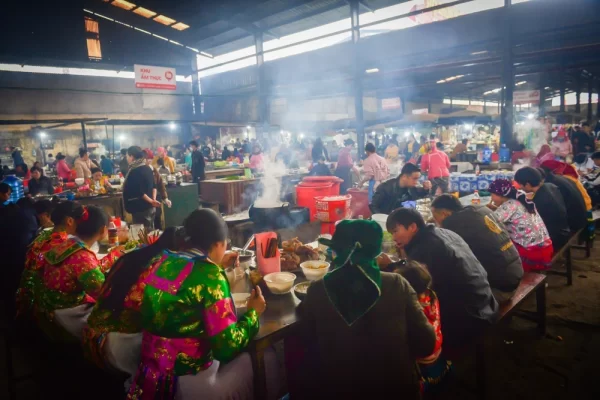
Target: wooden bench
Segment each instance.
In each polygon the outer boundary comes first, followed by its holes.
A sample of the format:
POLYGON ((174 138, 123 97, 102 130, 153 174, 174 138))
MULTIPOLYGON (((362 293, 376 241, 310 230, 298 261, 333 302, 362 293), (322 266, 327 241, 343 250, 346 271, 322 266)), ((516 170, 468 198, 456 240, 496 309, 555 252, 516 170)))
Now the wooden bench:
MULTIPOLYGON (((531 272, 525 273, 519 286, 510 300, 501 304, 496 325, 510 318, 512 315, 537 322, 540 335, 544 336, 546 332, 546 276, 541 274, 531 272), (521 304, 534 293, 536 297, 536 311, 532 313, 517 309, 521 304)), ((484 344, 485 334, 477 341, 476 348, 476 365, 477 399, 484 399, 486 392, 486 368, 484 344)))
MULTIPOLYGON (((588 234, 587 227, 582 230, 584 232, 580 235, 586 235, 581 241, 581 238, 577 244, 572 246, 572 248, 584 250, 586 251, 586 258, 589 258, 591 255, 591 249, 593 246, 593 238, 588 234), (583 244, 579 243, 583 242, 583 244)), ((592 213, 592 217, 591 221, 595 226, 600 219, 600 210, 596 210, 592 213)))
POLYGON ((571 249, 576 247, 578 243, 580 236, 585 229, 584 228, 571 237, 567 243, 557 252, 554 255, 552 261, 552 266, 556 265, 561 261, 564 255, 566 263, 566 271, 548 270, 546 274, 563 276, 567 278, 567 285, 572 285, 572 262, 571 249))

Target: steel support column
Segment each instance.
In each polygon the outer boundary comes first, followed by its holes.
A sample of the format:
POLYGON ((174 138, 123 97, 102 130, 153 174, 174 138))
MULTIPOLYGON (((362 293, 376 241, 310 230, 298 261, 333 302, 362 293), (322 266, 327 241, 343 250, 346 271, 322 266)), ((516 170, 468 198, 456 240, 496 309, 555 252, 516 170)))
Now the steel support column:
POLYGON ((513 138, 513 127, 514 123, 513 112, 513 94, 515 81, 512 42, 512 31, 511 27, 512 23, 511 12, 511 0, 505 0, 504 11, 503 53, 502 58, 502 63, 503 67, 502 74, 502 86, 501 127, 501 143, 506 144, 511 143, 513 138))
POLYGON ((576 100, 575 113, 579 114, 580 112, 581 114, 581 100, 580 102, 581 94, 581 80, 580 76, 577 76, 576 81, 576 100))
POLYGON ((258 118, 257 135, 263 140, 267 140, 269 134, 270 128, 268 110, 268 102, 265 78, 264 65, 263 32, 259 32, 254 35, 257 66, 257 85, 258 107, 258 118))
POLYGON ((593 84, 593 78, 591 75, 588 79, 588 95, 587 116, 587 120, 590 124, 593 116, 592 113, 592 104, 593 84))
POLYGON ((597 105, 596 116, 597 118, 600 117, 600 82, 597 87, 597 92, 599 97, 598 100, 597 105))
POLYGON ((201 91, 200 81, 198 75, 198 59, 195 55, 192 60, 192 71, 191 75, 192 79, 192 99, 193 113, 199 120, 204 120, 204 107, 202 106, 201 91))
POLYGON ((565 104, 566 87, 565 74, 566 73, 564 68, 561 68, 560 72, 560 106, 559 111, 564 113, 566 109, 565 104))
POLYGON ((539 74, 539 83, 538 81, 539 86, 540 98, 539 107, 539 111, 538 113, 539 117, 545 117, 546 115, 546 109, 545 105, 546 91, 545 87, 546 77, 544 73, 539 74))
POLYGON ((86 151, 87 149, 87 141, 86 132, 85 123, 83 122, 81 122, 81 127, 83 139, 83 147, 86 151))
POLYGON ((484 98, 483 105, 483 114, 487 114, 487 102, 484 98))
POLYGON ((360 39, 359 12, 360 4, 358 0, 350 0, 350 9, 352 36, 354 64, 354 89, 355 111, 356 130, 358 146, 358 154, 362 155, 364 150, 365 144, 364 119, 363 100, 363 81, 364 69, 362 65, 360 53, 360 39))

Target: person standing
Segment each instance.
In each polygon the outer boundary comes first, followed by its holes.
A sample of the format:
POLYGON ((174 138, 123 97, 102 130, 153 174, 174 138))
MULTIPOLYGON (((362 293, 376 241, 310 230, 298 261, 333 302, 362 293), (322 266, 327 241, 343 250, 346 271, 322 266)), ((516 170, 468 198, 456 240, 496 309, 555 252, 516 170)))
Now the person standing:
POLYGON ((119 168, 122 175, 125 176, 127 173, 129 169, 129 163, 127 157, 127 149, 121 149, 121 159, 119 163, 119 168))
POLYGON ((556 136, 552 141, 552 145, 551 150, 552 154, 559 158, 564 160, 568 156, 573 154, 573 147, 571 142, 567 136, 567 134, 564 128, 560 128, 556 136))
MULTIPOLYGON (((154 189, 152 198, 162 204, 156 208, 156 210, 154 221, 154 226, 156 229, 165 230, 162 222, 163 218, 163 210, 162 203, 166 204, 170 209, 171 205, 171 202, 168 198, 167 190, 164 182, 158 169, 153 166, 153 160, 157 160, 146 151, 146 164, 152 169, 154 189)), ((163 157, 158 159, 159 164, 164 162, 163 157)), ((163 167, 168 175, 168 169, 167 169, 163 167)))
POLYGON ((79 151, 79 158, 75 161, 74 166, 76 173, 76 178, 82 178, 86 180, 91 178, 91 170, 92 166, 87 149, 81 148, 79 151))
POLYGON ((38 167, 31 167, 31 176, 32 178, 29 182, 28 186, 30 195, 35 196, 39 194, 45 195, 46 194, 54 194, 54 188, 51 180, 47 177, 42 175, 42 170, 38 167))
POLYGON ((359 189, 365 182, 368 182, 369 187, 369 203, 372 199, 375 191, 382 181, 388 178, 389 174, 389 168, 384 158, 376 154, 376 150, 373 143, 367 143, 365 147, 365 151, 368 157, 364 160, 363 167, 364 178, 358 184, 359 189))
POLYGON ((572 140, 574 147, 575 155, 582 153, 592 154, 595 150, 595 139, 588 121, 581 123, 581 129, 573 134, 572 140))
POLYGON ((193 182, 198 184, 198 193, 200 193, 200 181, 205 180, 205 160, 203 155, 199 148, 197 141, 191 141, 189 144, 191 149, 192 161, 191 171, 193 179, 193 182))
POLYGON ((13 160, 14 165, 15 169, 18 165, 21 165, 25 163, 23 158, 21 152, 20 148, 16 147, 11 147, 11 152, 12 150, 11 156, 13 160))
POLYGON ((111 160, 109 159, 104 155, 101 156, 100 166, 103 174, 109 177, 113 175, 114 170, 114 166, 111 160))
POLYGON ((326 161, 329 161, 329 156, 327 150, 324 145, 321 139, 317 138, 314 143, 313 147, 311 151, 312 160, 313 164, 317 164, 321 156, 325 157, 326 161))
POLYGON ((175 173, 175 165, 172 161, 168 156, 164 148, 162 147, 158 147, 157 150, 157 154, 154 158, 152 162, 152 166, 156 169, 158 169, 159 168, 158 163, 158 159, 162 159, 164 163, 164 166, 170 170, 168 171, 172 174, 175 173))
POLYGON ((133 224, 143 224, 147 232, 154 230, 154 226, 155 208, 160 207, 161 203, 154 199, 153 193, 156 189, 154 185, 154 179, 152 170, 145 162, 145 155, 141 148, 137 146, 131 146, 127 151, 127 155, 129 163, 129 170, 125 179, 123 190, 123 197, 125 209, 128 213, 132 214, 133 224))
POLYGON ((66 157, 61 153, 58 153, 56 157, 57 163, 56 168, 58 176, 64 180, 65 182, 71 179, 71 170, 67 164, 65 160, 66 157))
POLYGON ((351 154, 352 149, 354 145, 354 141, 349 138, 344 141, 344 147, 339 151, 338 156, 338 160, 335 172, 335 176, 343 180, 340 186, 340 194, 345 195, 348 189, 352 187, 352 171, 354 164, 351 154))
POLYGON ((448 191, 450 162, 448 155, 444 152, 439 150, 434 139, 430 141, 429 151, 421 157, 421 170, 427 173, 429 179, 432 183, 432 193, 435 195, 439 187, 442 193, 446 193, 448 191))

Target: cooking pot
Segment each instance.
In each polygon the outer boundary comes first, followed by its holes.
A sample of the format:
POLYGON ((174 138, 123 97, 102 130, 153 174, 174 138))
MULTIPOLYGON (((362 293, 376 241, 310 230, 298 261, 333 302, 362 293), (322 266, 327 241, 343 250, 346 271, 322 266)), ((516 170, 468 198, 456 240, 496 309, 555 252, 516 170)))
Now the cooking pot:
POLYGON ((309 221, 309 213, 307 208, 303 207, 290 207, 289 203, 285 202, 278 206, 274 207, 258 207, 253 204, 249 210, 249 216, 254 225, 254 232, 258 233, 259 232, 270 231, 285 228, 291 228, 300 225, 309 221))

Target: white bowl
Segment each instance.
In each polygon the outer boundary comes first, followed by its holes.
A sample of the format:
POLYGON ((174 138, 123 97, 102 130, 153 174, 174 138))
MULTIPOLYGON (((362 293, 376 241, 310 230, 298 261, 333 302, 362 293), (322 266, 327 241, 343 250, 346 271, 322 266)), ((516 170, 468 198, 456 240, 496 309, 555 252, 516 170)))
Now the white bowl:
POLYGON ((276 273, 271 273, 264 276, 264 280, 266 284, 270 291, 274 294, 285 294, 291 291, 295 281, 296 277, 293 273, 285 272, 274 272, 276 273))
POLYGON ((74 181, 76 185, 81 186, 85 183, 85 179, 83 178, 76 178, 74 181))
POLYGON ((300 264, 300 266, 306 277, 309 281, 314 281, 320 279, 327 274, 330 268, 330 264, 327 262, 319 260, 312 260, 310 261, 306 261, 300 264), (322 266, 326 267, 318 268, 322 266))
POLYGON ((383 231, 385 232, 387 231, 386 224, 386 223, 388 216, 387 214, 375 214, 371 216, 371 219, 376 222, 381 226, 383 231))
POLYGON ((234 302, 236 311, 238 315, 240 315, 244 314, 247 310, 247 302, 251 295, 250 293, 232 293, 232 297, 234 302))

